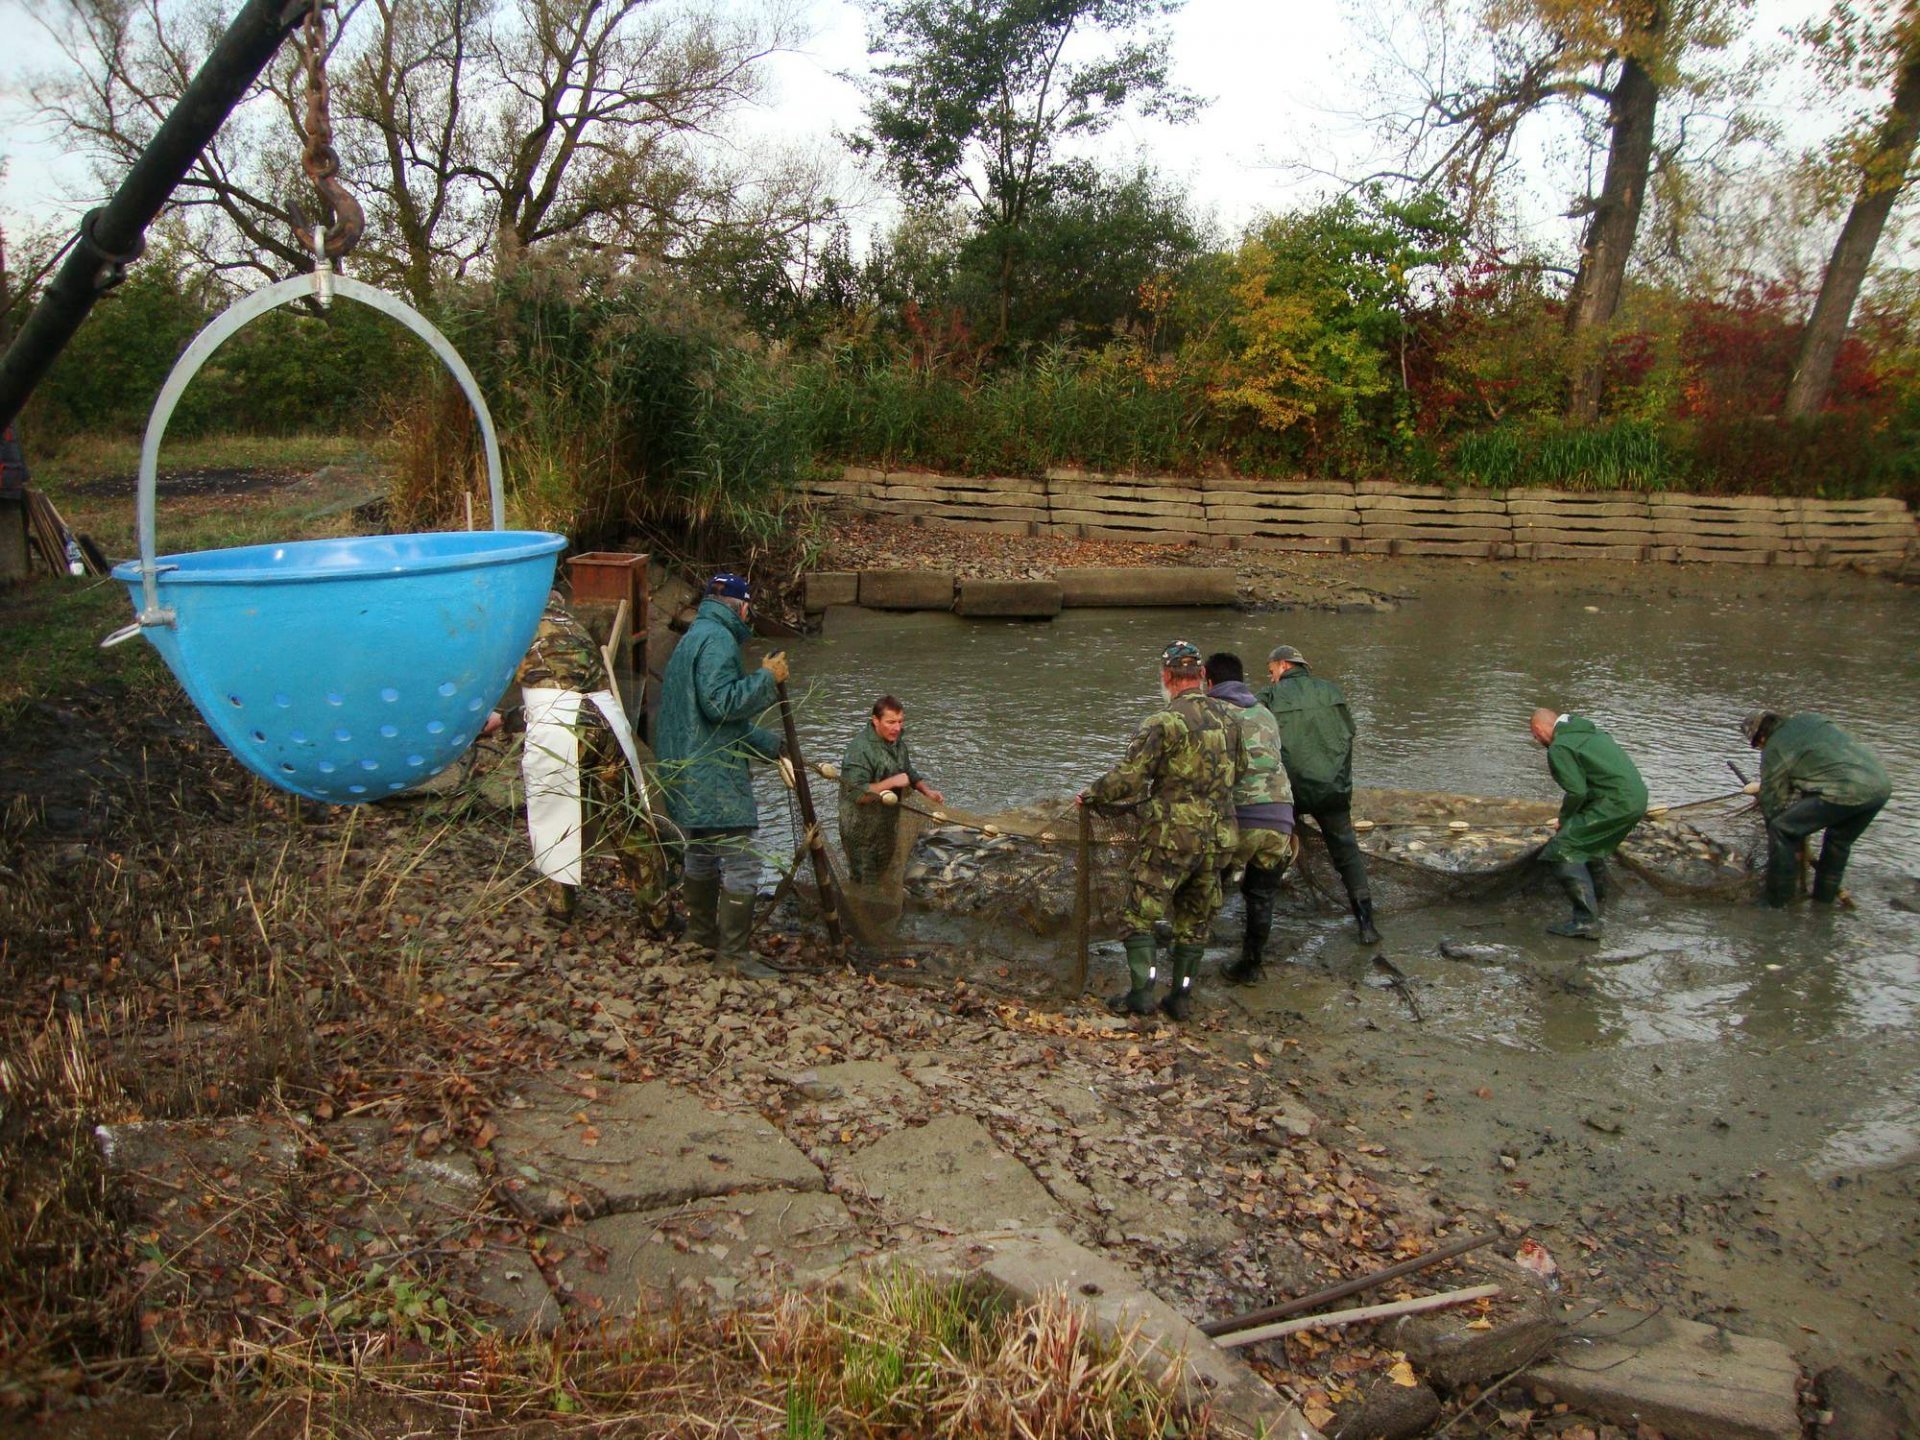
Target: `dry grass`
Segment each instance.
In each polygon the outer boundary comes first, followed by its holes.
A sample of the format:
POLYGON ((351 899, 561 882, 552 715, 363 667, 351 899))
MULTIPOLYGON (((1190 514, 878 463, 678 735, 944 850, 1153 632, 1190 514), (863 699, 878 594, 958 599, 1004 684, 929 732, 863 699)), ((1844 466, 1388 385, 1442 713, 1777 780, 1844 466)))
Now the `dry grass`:
POLYGON ((974 1288, 898 1271, 878 1275, 844 1297, 792 1292, 772 1305, 716 1317, 679 1314, 541 1339, 478 1338, 458 1353, 404 1361, 378 1337, 340 1354, 313 1343, 296 1347, 236 1346, 226 1360, 246 1369, 256 1393, 291 1398, 299 1407, 330 1409, 346 1396, 374 1397, 440 1413, 442 1429, 461 1432, 549 1425, 558 1433, 692 1437, 781 1434, 791 1440, 856 1437, 995 1435, 1037 1440, 1160 1440, 1208 1433, 1208 1416, 1187 1414, 1117 1352, 1088 1334, 1074 1306, 1056 1295, 1030 1307, 1007 1307, 974 1288))

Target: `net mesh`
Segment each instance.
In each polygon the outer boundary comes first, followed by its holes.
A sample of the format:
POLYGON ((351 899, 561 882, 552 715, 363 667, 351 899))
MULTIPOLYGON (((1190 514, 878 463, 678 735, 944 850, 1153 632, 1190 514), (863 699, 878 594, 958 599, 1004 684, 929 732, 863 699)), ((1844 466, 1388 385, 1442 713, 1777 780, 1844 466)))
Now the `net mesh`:
MULTIPOLYGON (((960 968, 984 963, 1015 983, 1077 996, 1085 987, 1091 946, 1122 934, 1121 913, 1137 828, 1132 812, 1077 807, 1070 798, 988 813, 910 796, 896 806, 891 848, 853 863, 836 841, 825 846, 848 936, 875 956, 944 956, 960 968)), ((1357 791, 1353 811, 1377 907, 1387 912, 1444 904, 1502 901, 1553 883, 1537 856, 1552 834, 1556 807, 1542 802, 1399 790, 1357 791)), ((1764 831, 1750 799, 1739 793, 1653 810, 1616 853, 1615 867, 1672 896, 1732 897, 1752 891, 1764 856, 1764 831)), ((1299 857, 1283 885, 1277 910, 1300 917, 1346 912, 1347 895, 1310 820, 1305 822, 1299 857)))

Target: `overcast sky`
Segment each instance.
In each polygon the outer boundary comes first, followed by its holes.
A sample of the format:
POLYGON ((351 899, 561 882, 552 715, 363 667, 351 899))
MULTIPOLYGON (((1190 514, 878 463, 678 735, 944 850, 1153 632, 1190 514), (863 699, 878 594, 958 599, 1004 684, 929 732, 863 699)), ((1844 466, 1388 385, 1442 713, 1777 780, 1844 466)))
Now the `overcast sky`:
MULTIPOLYGON (((1189 187, 1198 208, 1231 233, 1261 213, 1290 207, 1325 188, 1312 172, 1352 174, 1366 166, 1374 141, 1347 117, 1372 105, 1364 83, 1372 61, 1338 0, 1190 0, 1171 23, 1177 81, 1210 101, 1195 124, 1177 127, 1151 121, 1119 126, 1100 142, 1100 159, 1122 165, 1142 158, 1189 187)), ((812 36, 800 49, 773 61, 771 103, 740 120, 736 143, 752 147, 766 140, 837 150, 832 134, 859 124, 859 93, 840 73, 865 69, 867 57, 862 12, 854 0, 806 0, 812 36)), ((0 151, 8 167, 0 182, 0 221, 42 220, 97 204, 83 162, 66 155, 31 123, 22 92, 24 77, 61 59, 32 14, 46 11, 55 0, 0 0, 0 33, 8 38, 8 66, 0 84, 0 151)), ((1770 36, 1825 7, 1820 0, 1759 0, 1754 34, 1770 36)), ((865 206, 856 217, 857 230, 886 224, 892 206, 870 181, 846 187, 865 206)), ((1552 229, 1566 197, 1542 186, 1540 225, 1552 229)), ((1790 84, 1770 100, 1778 116, 1793 122, 1798 98, 1790 84)))

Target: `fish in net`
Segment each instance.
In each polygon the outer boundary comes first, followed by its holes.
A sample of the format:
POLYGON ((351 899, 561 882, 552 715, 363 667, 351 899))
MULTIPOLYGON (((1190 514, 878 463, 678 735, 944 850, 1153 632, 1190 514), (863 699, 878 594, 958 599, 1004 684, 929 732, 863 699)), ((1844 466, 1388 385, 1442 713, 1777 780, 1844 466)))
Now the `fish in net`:
MULTIPOLYGON (((1070 797, 985 813, 912 795, 890 808, 898 818, 884 853, 853 857, 831 844, 827 849, 849 935, 878 956, 945 954, 960 966, 971 960, 1014 972, 1025 982, 1070 995, 1083 993, 1092 945, 1120 937, 1129 863, 1138 835, 1132 810, 1077 806, 1070 797)), ((1387 911, 1466 902, 1499 903, 1553 883, 1537 856, 1554 832, 1555 806, 1545 802, 1406 790, 1357 790, 1353 812, 1377 907, 1387 911)), ((1764 861, 1764 831, 1750 797, 1738 793, 1654 809, 1616 853, 1616 868, 1673 897, 1732 898, 1753 893, 1764 861)), ((1299 856, 1283 885, 1279 911, 1299 918, 1345 912, 1348 898, 1310 821, 1304 823, 1299 856)))

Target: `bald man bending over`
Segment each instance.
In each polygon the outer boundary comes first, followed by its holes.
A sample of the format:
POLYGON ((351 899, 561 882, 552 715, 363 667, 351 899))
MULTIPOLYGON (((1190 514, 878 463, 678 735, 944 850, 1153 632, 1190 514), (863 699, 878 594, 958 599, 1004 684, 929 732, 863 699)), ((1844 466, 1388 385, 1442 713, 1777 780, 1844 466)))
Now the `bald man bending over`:
POLYGON ((1547 926, 1549 934, 1592 940, 1601 938, 1600 904, 1607 892, 1605 861, 1645 816, 1649 792, 1634 764, 1607 733, 1585 718, 1544 708, 1534 711, 1529 725, 1533 739, 1546 750, 1551 775, 1565 792, 1557 833, 1540 855, 1560 881, 1573 907, 1568 919, 1547 926))

